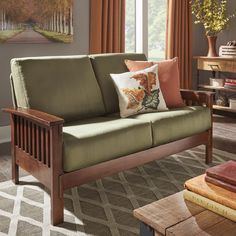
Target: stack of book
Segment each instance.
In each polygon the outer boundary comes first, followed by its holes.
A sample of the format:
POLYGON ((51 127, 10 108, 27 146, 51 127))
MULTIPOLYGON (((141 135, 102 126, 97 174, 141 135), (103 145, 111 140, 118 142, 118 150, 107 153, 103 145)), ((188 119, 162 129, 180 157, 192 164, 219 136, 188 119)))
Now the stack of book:
POLYGON ((236 91, 236 79, 225 79, 225 82, 224 87, 230 89, 235 89, 236 91))
POLYGON ((208 169, 204 175, 196 177, 185 182, 185 189, 183 195, 185 199, 199 205, 224 217, 236 222, 236 162, 232 161, 229 161, 225 163, 208 169))

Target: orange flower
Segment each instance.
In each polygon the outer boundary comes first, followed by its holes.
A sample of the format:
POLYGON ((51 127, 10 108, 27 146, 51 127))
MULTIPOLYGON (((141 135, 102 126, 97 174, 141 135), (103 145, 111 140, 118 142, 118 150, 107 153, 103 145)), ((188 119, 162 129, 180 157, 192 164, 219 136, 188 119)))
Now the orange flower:
POLYGON ((140 86, 142 86, 150 96, 151 94, 151 93, 153 85, 156 85, 156 74, 152 72, 148 72, 147 74, 143 73, 137 74, 132 77, 134 79, 140 82, 140 86))
POLYGON ((128 98, 129 102, 127 106, 127 109, 135 109, 139 107, 143 100, 145 95, 145 93, 143 89, 130 89, 126 88, 128 89, 123 89, 123 91, 128 98))

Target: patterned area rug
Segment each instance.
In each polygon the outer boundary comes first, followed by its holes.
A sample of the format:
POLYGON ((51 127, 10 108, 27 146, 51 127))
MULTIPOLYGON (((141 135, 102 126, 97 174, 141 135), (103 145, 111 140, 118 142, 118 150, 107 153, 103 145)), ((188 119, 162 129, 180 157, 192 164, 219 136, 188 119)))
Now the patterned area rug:
MULTIPOLYGON (((108 177, 102 179, 70 190, 65 193, 65 223, 58 227, 50 226, 50 199, 47 191, 33 177, 29 176, 21 178, 21 185, 15 186, 11 181, 0 183, 0 235, 16 235, 20 236, 31 235, 35 236, 42 235, 60 236, 67 235, 96 235, 129 236, 138 235, 139 231, 139 222, 132 215, 132 210, 182 190, 185 180, 203 173, 208 166, 204 162, 204 149, 201 145, 200 147, 177 154, 161 160, 152 162, 143 166, 108 177)), ((230 159, 236 160, 236 155, 214 149, 214 165, 221 163, 230 159)))

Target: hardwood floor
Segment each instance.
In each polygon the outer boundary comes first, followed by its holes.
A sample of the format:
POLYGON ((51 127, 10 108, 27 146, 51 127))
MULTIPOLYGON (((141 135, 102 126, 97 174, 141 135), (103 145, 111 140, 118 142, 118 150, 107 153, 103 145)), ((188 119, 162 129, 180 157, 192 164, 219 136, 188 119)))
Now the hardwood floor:
MULTIPOLYGON (((213 134, 213 146, 216 148, 236 154, 236 118, 232 118, 224 116, 216 115, 214 115, 213 134)), ((0 144, 0 182, 6 181, 10 179, 11 177, 11 166, 10 147, 10 143, 2 143, 4 144, 0 144)), ((20 176, 24 176, 28 174, 24 171, 20 170, 20 176)))

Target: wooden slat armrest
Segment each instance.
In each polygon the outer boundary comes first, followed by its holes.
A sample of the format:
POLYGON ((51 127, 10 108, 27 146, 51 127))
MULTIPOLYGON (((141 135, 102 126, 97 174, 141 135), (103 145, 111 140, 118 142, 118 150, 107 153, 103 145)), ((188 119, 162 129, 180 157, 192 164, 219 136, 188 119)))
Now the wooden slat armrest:
POLYGON ((61 118, 39 111, 31 109, 19 108, 5 108, 1 110, 4 112, 6 112, 14 115, 23 117, 35 122, 39 123, 46 126, 54 126, 59 125, 64 123, 64 120, 61 118))
POLYGON ((200 104, 206 104, 207 107, 212 108, 213 104, 213 97, 215 93, 214 92, 206 91, 200 91, 184 89, 182 89, 180 90, 183 100, 188 101, 196 102, 200 104))

